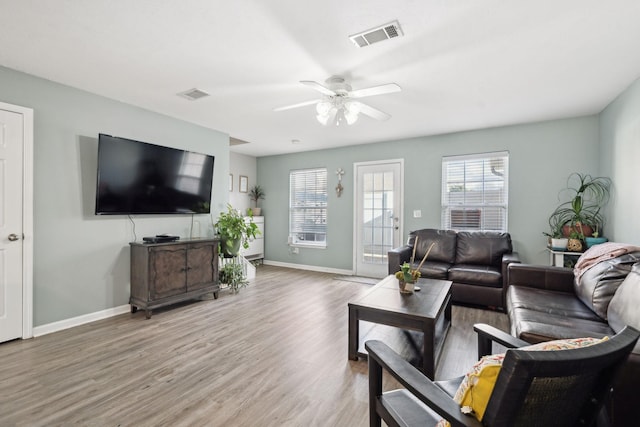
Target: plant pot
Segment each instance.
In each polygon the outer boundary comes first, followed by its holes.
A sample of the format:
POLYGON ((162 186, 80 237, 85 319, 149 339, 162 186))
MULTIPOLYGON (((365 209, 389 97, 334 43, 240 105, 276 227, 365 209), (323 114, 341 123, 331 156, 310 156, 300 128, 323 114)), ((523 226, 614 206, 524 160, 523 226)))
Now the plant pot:
POLYGON ((253 208, 252 207, 253 216, 261 216, 261 208, 257 207, 253 208))
POLYGON ((587 237, 588 236, 592 236, 593 232, 593 228, 591 226, 582 224, 580 227, 567 225, 563 226, 562 230, 565 237, 570 237, 571 233, 575 231, 576 233, 580 234, 580 230, 582 230, 582 232, 583 236, 587 237))
POLYGON ((414 292, 415 283, 413 282, 406 282, 402 280, 398 281, 400 293, 406 294, 410 294, 414 292))
POLYGON ((563 251, 567 249, 568 240, 570 239, 566 238, 552 238, 551 241, 551 249, 554 250, 563 250, 563 251))
POLYGON ((589 248, 595 245, 604 243, 608 241, 608 238, 602 237, 585 237, 585 243, 587 247, 588 248, 589 248))
POLYGON ((221 237, 220 246, 222 254, 226 257, 233 257, 238 255, 240 248, 241 243, 241 239, 229 240, 226 239, 221 237))

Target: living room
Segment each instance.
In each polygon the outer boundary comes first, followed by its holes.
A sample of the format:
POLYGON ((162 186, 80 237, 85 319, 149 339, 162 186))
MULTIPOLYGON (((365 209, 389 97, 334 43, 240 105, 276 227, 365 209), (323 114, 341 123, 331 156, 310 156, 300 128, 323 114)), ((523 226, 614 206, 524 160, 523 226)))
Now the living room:
MULTIPOLYGON (((612 57, 596 57, 580 66, 604 72, 620 69, 617 92, 597 110, 581 114, 559 111, 520 123, 504 124, 488 121, 471 128, 428 134, 403 134, 362 144, 306 149, 307 139, 300 139, 304 151, 251 155, 252 142, 238 147, 229 147, 229 135, 243 137, 224 128, 208 128, 189 116, 153 111, 124 101, 126 94, 113 92, 106 95, 81 89, 87 82, 63 83, 45 72, 57 61, 42 50, 35 53, 42 56, 41 69, 28 70, 0 57, 0 102, 33 109, 33 230, 25 235, 31 242, 33 252, 32 283, 32 333, 39 336, 97 319, 128 314, 129 282, 129 241, 165 232, 188 237, 192 218, 188 217, 98 217, 94 213, 98 134, 102 132, 210 154, 216 157, 213 184, 212 215, 198 218, 208 236, 213 234, 212 221, 231 199, 249 205, 248 197, 229 191, 228 178, 231 173, 237 186, 239 174, 249 176, 249 185, 260 184, 267 193, 261 203, 266 219, 265 264, 340 274, 353 273, 353 222, 344 218, 354 218, 354 163, 403 158, 404 166, 403 237, 416 228, 440 228, 441 164, 443 156, 502 151, 509 151, 509 231, 524 263, 549 264, 544 235, 548 216, 557 203, 557 193, 570 173, 575 171, 610 177, 614 184, 613 197, 607 209, 606 237, 615 242, 640 243, 640 230, 631 212, 640 205, 635 176, 640 134, 640 77, 636 49, 626 49, 638 39, 633 31, 624 27, 627 33, 620 31, 620 47, 611 45, 612 57), (289 171, 320 166, 329 170, 329 204, 327 222, 327 251, 301 247, 295 254, 288 243, 289 171), (334 171, 344 169, 342 196, 332 191, 338 182, 334 171), (255 164, 255 169, 243 170, 237 164, 255 164), (416 210, 421 211, 421 218, 413 218, 416 210), (608 61, 619 59, 620 65, 608 61)), ((314 109, 299 112, 309 118, 305 125, 331 140, 348 139, 371 122, 365 117, 341 136, 336 128, 326 128, 316 122, 314 109)), ((305 67, 297 78, 289 82, 292 88, 284 105, 312 98, 314 93, 300 90, 298 80, 325 78, 316 68, 312 76, 304 76, 305 67)), ((279 114, 275 119, 281 127, 293 119, 271 110, 281 104, 277 100, 261 101, 266 115, 279 114)), ((583 92, 600 93, 599 80, 591 76, 583 84, 583 92)), ((637 5, 621 1, 616 13, 637 16, 637 5)), ((127 80, 126 67, 114 58, 114 69, 107 70, 127 80)), ((604 33, 627 21, 616 14, 607 23, 604 33)), ((431 119, 428 110, 402 119, 417 122, 431 119)), ((339 63, 322 66, 329 75, 343 71, 339 63)), ((392 94, 378 105, 382 109, 393 106, 392 94)), ((392 80, 372 76, 371 86, 392 80)), ((442 97, 435 93, 416 93, 417 98, 442 97)), ((87 65, 79 61, 66 66, 79 69, 87 65)), ((100 72, 85 79, 100 82, 100 72)), ((580 2, 572 2, 577 9, 588 8, 580 2)), ((530 100, 519 98, 514 104, 525 104, 530 100)), ((5 2, 3 10, 11 10, 12 4, 5 2)), ((588 46, 579 45, 574 49, 589 50, 588 46)), ((29 43, 23 42, 23 50, 29 51, 29 43)), ((405 93, 412 90, 399 82, 405 93)), ((531 83, 523 78, 520 84, 525 86, 531 83)), ((196 112, 198 118, 211 112, 196 112)), ((198 110, 195 101, 188 109, 198 110)), ((8 12, 2 20, 12 20, 8 12)), ((433 71, 424 78, 435 78, 433 71)), ((554 93, 555 85, 545 89, 554 93)), ((141 57, 127 57, 134 62, 141 57)))

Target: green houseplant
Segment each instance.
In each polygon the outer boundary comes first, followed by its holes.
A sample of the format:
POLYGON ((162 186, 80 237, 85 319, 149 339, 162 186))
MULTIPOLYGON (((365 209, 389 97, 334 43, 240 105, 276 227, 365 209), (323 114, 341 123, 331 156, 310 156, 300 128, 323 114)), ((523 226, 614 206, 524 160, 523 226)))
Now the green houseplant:
POLYGON ((215 225, 220 241, 220 253, 230 257, 237 256, 241 245, 246 249, 249 247, 249 239, 255 238, 260 232, 257 226, 253 221, 251 216, 247 222, 242 215, 229 204, 226 212, 221 212, 215 225))
POLYGON ((553 231, 555 226, 561 226, 565 238, 573 233, 579 240, 584 240, 585 236, 591 236, 593 229, 601 229, 604 223, 604 218, 602 210, 608 202, 610 197, 611 180, 607 177, 594 177, 588 174, 574 172, 567 178, 567 186, 560 191, 559 197, 565 200, 554 210, 549 219, 549 223, 553 231))
POLYGON ((254 203, 254 207, 252 210, 252 214, 256 216, 260 216, 261 212, 261 208, 258 207, 258 201, 265 198, 265 193, 263 189, 260 185, 255 185, 250 189, 248 194, 250 198, 254 203))
POLYGON ((228 285, 231 292, 238 293, 241 287, 245 287, 248 283, 245 275, 243 265, 239 262, 237 258, 232 258, 224 262, 220 270, 219 275, 220 282, 228 285))

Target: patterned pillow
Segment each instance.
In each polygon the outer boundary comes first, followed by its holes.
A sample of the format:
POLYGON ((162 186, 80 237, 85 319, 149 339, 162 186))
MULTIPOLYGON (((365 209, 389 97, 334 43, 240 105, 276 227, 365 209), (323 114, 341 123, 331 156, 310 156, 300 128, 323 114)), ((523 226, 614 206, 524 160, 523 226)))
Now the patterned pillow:
MULTIPOLYGON (((493 390, 495 383, 503 362, 505 353, 483 356, 465 376, 453 399, 461 406, 461 411, 466 414, 471 414, 481 422, 487 405, 493 390)), ((519 350, 538 351, 549 351, 573 349, 590 346, 609 339, 606 337, 601 339, 591 338, 581 338, 550 341, 519 348, 519 350)), ((437 427, 449 427, 449 423, 442 419, 437 425, 437 427)))

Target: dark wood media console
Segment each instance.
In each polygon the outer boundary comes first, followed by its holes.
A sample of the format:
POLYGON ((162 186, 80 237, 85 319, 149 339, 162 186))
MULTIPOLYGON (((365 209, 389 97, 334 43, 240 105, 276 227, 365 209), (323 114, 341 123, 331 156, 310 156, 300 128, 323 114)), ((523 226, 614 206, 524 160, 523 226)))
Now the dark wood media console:
POLYGON ((188 300, 199 298, 206 294, 212 293, 217 300, 220 287, 218 281, 218 239, 183 239, 178 241, 162 243, 149 243, 131 242, 131 274, 130 278, 131 294, 130 298, 131 312, 135 313, 138 309, 144 309, 147 318, 151 317, 153 309, 188 300))

